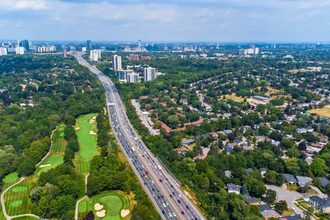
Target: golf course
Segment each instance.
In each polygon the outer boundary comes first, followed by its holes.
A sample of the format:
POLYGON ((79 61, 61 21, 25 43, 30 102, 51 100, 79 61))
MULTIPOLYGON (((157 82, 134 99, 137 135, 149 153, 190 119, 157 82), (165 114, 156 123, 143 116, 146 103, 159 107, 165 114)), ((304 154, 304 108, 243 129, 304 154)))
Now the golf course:
POLYGON ((89 211, 92 210, 95 216, 95 219, 100 220, 114 220, 129 219, 131 211, 133 204, 134 195, 132 193, 128 195, 123 192, 119 191, 114 191, 112 192, 104 192, 94 196, 91 198, 86 198, 79 203, 79 212, 89 211))
POLYGON ((96 118, 97 114, 88 114, 86 115, 80 116, 80 117, 76 119, 76 124, 74 128, 75 128, 80 148, 79 152, 76 153, 76 156, 74 160, 74 163, 76 167, 78 173, 88 173, 90 169, 90 165, 92 158, 98 154, 99 152, 97 147, 96 130, 97 132, 96 122, 96 118))

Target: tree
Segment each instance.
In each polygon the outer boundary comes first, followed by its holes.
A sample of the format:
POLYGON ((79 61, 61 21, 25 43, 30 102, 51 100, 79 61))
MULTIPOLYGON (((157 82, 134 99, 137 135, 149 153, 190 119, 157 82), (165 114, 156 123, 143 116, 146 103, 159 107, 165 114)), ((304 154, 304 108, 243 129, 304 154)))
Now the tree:
POLYGON ((176 115, 173 115, 169 116, 167 120, 168 120, 169 125, 171 128, 175 128, 178 126, 176 125, 180 123, 180 122, 176 115))
POLYGON ((271 128, 266 125, 262 125, 264 126, 260 126, 259 131, 260 134, 263 135, 268 135, 271 130, 271 128))
POLYGON ((203 186, 206 190, 207 189, 210 187, 210 182, 208 178, 206 176, 203 181, 203 186))
POLYGON ((36 169, 34 164, 32 162, 28 161, 25 161, 21 163, 17 168, 17 172, 19 176, 23 176, 24 175, 28 176, 33 174, 35 170, 36 169))
POLYGON ((156 121, 154 124, 154 126, 156 129, 160 129, 162 124, 161 123, 160 121, 156 121))
POLYGON ((324 160, 320 158, 315 159, 311 164, 310 166, 311 168, 311 172, 312 170, 313 174, 319 177, 322 177, 326 175, 326 171, 327 172, 329 171, 329 169, 324 160))
POLYGON ((298 148, 299 150, 304 151, 306 150, 306 143, 302 141, 302 142, 299 143, 298 148))
POLYGON ((277 174, 276 178, 276 182, 277 186, 282 186, 284 184, 285 180, 284 176, 282 175, 284 174, 277 174))
POLYGON ((281 212, 286 211, 288 210, 288 206, 286 201, 284 200, 280 201, 278 204, 277 202, 276 209, 281 212))
POLYGON ((92 210, 90 210, 86 216, 86 220, 94 220, 95 218, 94 214, 92 210))
POLYGON ((294 141, 292 141, 286 137, 284 137, 283 139, 282 137, 281 145, 284 149, 288 149, 293 147, 294 145, 294 141))
POLYGON ((276 182, 276 176, 277 178, 276 172, 268 169, 267 170, 264 175, 265 179, 265 182, 269 184, 275 184, 276 182))
POLYGON ((277 197, 276 192, 275 190, 267 189, 266 194, 267 199, 272 203, 276 200, 276 195, 277 197))

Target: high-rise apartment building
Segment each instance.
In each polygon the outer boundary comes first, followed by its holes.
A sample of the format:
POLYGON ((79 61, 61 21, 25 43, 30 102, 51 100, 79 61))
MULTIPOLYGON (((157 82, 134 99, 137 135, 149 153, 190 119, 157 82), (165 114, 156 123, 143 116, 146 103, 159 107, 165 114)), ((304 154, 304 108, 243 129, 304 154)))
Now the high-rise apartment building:
POLYGON ((259 54, 259 48, 255 47, 254 48, 244 49, 239 49, 239 56, 242 56, 250 54, 256 55, 259 54))
POLYGON ((67 51, 65 49, 63 52, 63 57, 66 58, 67 58, 67 51))
POLYGON ((156 71, 156 69, 151 67, 147 67, 149 68, 144 68, 144 81, 151 81, 157 78, 156 71))
POLYGON ((24 55, 25 49, 26 48, 22 47, 19 46, 15 48, 15 51, 17 55, 24 55))
POLYGON ((141 43, 141 39, 139 39, 138 42, 137 46, 141 48, 142 44, 141 43))
POLYGON ((92 49, 92 41, 88 40, 87 41, 86 47, 87 51, 93 50, 92 49))
POLYGON ((17 44, 21 47, 25 48, 26 51, 30 50, 29 49, 29 41, 27 40, 26 40, 19 41, 19 44, 17 44))
POLYGON ((127 80, 127 75, 130 74, 134 73, 134 71, 132 70, 124 70, 120 69, 122 70, 117 70, 116 73, 116 77, 118 80, 125 81, 127 80))
POLYGON ((120 70, 122 69, 121 56, 115 55, 112 57, 112 64, 113 70, 120 70))
POLYGON ((90 50, 90 59, 93 61, 99 61, 97 60, 101 59, 101 51, 99 50, 90 50))
POLYGON ((139 78, 139 74, 132 72, 134 73, 128 73, 126 79, 127 82, 135 83, 138 82, 139 78))
POLYGON ((0 56, 7 55, 8 53, 7 48, 3 47, 0 47, 0 56))

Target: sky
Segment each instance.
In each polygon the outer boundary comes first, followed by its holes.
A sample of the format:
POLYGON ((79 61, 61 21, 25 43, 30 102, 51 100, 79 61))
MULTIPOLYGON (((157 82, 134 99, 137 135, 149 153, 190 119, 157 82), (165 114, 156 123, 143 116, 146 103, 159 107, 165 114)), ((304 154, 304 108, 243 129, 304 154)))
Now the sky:
POLYGON ((0 0, 0 39, 57 40, 69 40, 84 41, 88 39, 95 41, 135 41, 139 39, 143 41, 184 42, 210 41, 215 42, 330 42, 330 0, 107 0, 0 0))

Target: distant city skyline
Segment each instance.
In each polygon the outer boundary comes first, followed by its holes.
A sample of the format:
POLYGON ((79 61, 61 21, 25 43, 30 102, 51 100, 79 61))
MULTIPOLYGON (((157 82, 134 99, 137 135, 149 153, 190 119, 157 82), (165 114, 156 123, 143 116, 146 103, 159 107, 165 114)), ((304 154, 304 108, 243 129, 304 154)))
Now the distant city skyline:
POLYGON ((127 41, 132 42, 140 39, 144 42, 225 42, 304 42, 330 42, 330 1, 326 0, 271 0, 267 1, 253 0, 249 1, 239 0, 182 0, 178 1, 170 0, 155 1, 147 0, 114 0, 110 1, 90 0, 0 0, 0 39, 26 39, 34 41, 85 41, 89 39, 94 42, 100 41, 121 42, 127 41))

